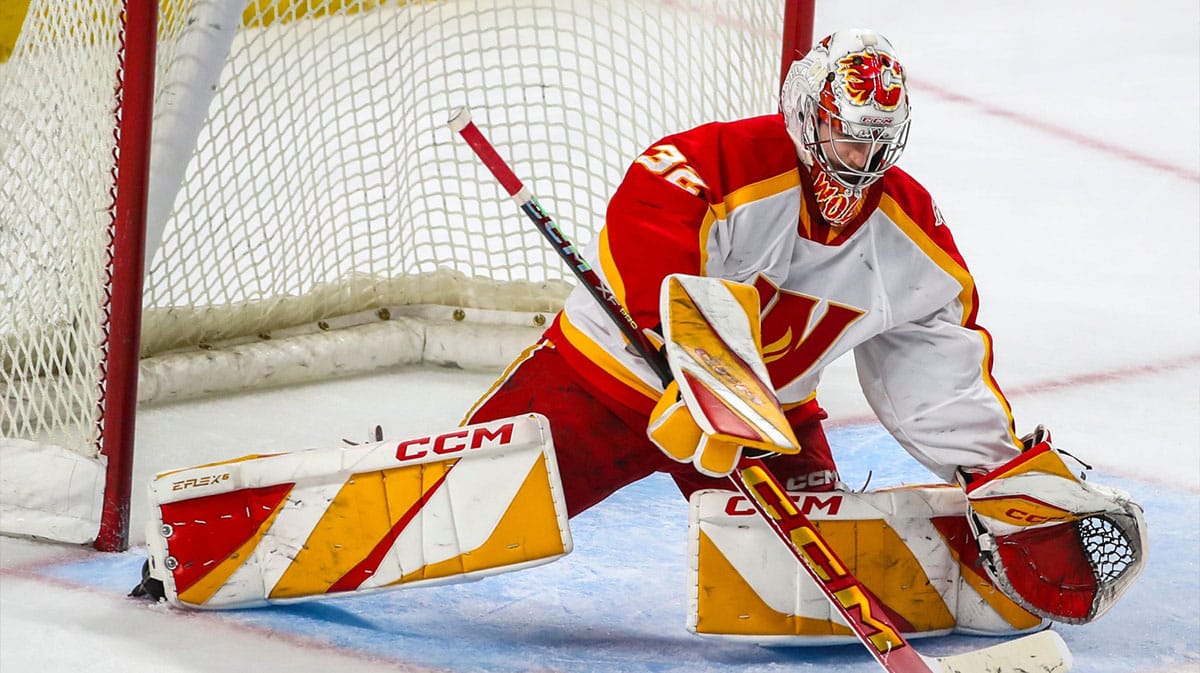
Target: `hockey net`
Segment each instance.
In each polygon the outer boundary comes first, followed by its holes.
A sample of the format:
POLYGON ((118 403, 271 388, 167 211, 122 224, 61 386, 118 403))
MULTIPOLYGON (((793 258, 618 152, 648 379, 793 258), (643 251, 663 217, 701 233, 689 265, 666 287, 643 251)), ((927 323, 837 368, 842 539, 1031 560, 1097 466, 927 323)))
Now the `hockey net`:
MULTIPOLYGON (((588 244, 602 223, 606 200, 635 154, 668 131, 775 110, 786 2, 775 0, 491 0, 419 2, 360 0, 180 0, 159 3, 138 398, 142 404, 421 362, 500 367, 554 315, 571 286, 570 273, 505 200, 499 188, 444 125, 449 110, 466 104, 579 245, 588 244)), ((0 68, 0 363, 0 448, 5 454, 2 532, 83 542, 94 538, 105 459, 105 345, 121 327, 109 321, 114 185, 114 96, 125 62, 122 2, 33 0, 11 56, 0 68)))

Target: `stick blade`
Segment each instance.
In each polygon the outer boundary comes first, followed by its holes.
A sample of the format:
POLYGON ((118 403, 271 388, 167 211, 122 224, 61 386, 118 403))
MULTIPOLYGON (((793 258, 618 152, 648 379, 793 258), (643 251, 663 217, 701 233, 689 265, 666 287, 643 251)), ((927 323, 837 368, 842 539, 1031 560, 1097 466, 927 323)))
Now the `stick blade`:
POLYGON ((926 657, 932 668, 939 673, 1066 673, 1072 669, 1073 658, 1066 644, 1058 633, 1047 630, 983 649, 957 655, 936 658, 926 657))

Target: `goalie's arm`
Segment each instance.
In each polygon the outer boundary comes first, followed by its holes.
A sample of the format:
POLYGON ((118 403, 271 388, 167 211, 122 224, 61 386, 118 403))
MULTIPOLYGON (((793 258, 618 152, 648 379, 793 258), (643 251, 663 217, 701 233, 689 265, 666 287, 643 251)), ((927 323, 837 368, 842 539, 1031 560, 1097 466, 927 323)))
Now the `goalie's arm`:
POLYGON ((665 179, 659 166, 668 164, 668 160, 660 159, 660 142, 637 158, 611 198, 606 212, 605 223, 593 247, 592 253, 604 279, 620 303, 625 306, 635 321, 644 328, 660 330, 660 288, 669 274, 705 275, 702 266, 701 231, 711 209, 704 190, 689 191, 665 179))
POLYGON ((1018 455, 1021 444, 1015 433, 1010 405, 991 375, 990 339, 982 329, 958 322, 961 311, 953 303, 923 320, 906 323, 869 339, 855 348, 855 360, 862 392, 878 418, 897 441, 924 466, 946 482, 953 482, 958 467, 991 469, 1018 455))

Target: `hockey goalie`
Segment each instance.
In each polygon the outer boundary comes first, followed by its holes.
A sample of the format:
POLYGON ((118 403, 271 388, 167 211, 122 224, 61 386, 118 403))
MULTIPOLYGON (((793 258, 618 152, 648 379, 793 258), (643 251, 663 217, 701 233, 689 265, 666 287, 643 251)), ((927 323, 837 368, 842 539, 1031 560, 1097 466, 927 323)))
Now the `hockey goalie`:
POLYGON ((992 338, 979 324, 976 285, 929 193, 895 165, 906 145, 910 118, 904 71, 887 40, 870 30, 848 30, 827 37, 791 69, 783 88, 781 113, 703 126, 665 137, 636 158, 610 202, 604 227, 585 257, 632 324, 645 327, 672 367, 666 382, 593 295, 578 287, 542 338, 517 358, 456 428, 426 436, 239 460, 161 475, 153 484, 148 573, 138 589, 179 606, 220 609, 466 579, 551 561, 571 551, 569 519, 652 472, 668 473, 690 503, 690 628, 701 635, 800 645, 848 641, 850 633, 786 549, 727 479, 747 451, 759 456, 905 635, 1023 633, 1056 621, 1082 625, 1111 609, 1146 563, 1146 532, 1141 510, 1126 494, 1085 481, 1077 462, 1056 450, 1043 427, 1021 437, 992 371, 992 338), (857 493, 841 482, 816 395, 823 369, 852 352, 866 400, 898 444, 929 470, 936 483, 857 493))
MULTIPOLYGON (((534 413, 466 425, 440 434, 341 448, 246 458, 159 475, 150 488, 156 512, 149 530, 150 571, 139 589, 181 606, 212 609, 243 607, 479 577, 547 562, 570 552, 571 490, 564 488, 552 428, 545 416, 534 413)), ((1006 635, 1041 629, 1048 620, 1086 624, 1110 608, 1145 562, 1144 521, 1127 495, 1082 481, 1039 426, 1015 457, 990 471, 957 470, 955 483, 852 492, 833 477, 816 489, 788 494, 814 521, 852 573, 872 589, 909 637, 950 633, 1006 635)), ((711 479, 731 472, 742 450, 778 450, 780 466, 824 438, 809 428, 803 445, 776 400, 762 356, 757 291, 748 285, 674 274, 664 281, 661 304, 666 351, 675 356, 677 377, 651 411, 647 437, 673 463, 711 479), (742 422, 736 445, 719 428, 742 422), (747 428, 761 436, 757 445, 744 441, 747 428), (723 397, 724 405, 705 404, 705 394, 723 397), (738 418, 720 417, 731 408, 744 410, 738 418)), ((744 499, 736 491, 709 488, 691 492, 689 628, 701 635, 748 639, 769 644, 827 644, 853 640, 846 627, 744 499)))

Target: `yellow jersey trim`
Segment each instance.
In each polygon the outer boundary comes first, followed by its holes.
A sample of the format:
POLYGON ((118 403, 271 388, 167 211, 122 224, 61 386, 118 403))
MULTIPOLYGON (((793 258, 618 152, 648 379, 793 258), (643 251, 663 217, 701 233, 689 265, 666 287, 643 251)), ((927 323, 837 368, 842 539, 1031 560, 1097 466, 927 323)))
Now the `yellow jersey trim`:
POLYGON ((930 258, 934 263, 958 282, 962 289, 958 296, 962 309, 961 324, 965 325, 969 317, 974 311, 974 283, 970 273, 943 249, 933 241, 927 233, 921 229, 890 195, 884 194, 880 200, 878 208, 930 258))
MULTIPOLYGON (((923 230, 915 222, 891 196, 885 193, 880 200, 878 208, 940 268, 955 279, 962 288, 958 296, 962 312, 959 324, 966 326, 968 321, 975 311, 974 298, 975 288, 973 278, 967 270, 942 248, 923 230)), ((993 359, 992 343, 990 336, 984 329, 972 329, 980 335, 984 348, 984 355, 980 364, 984 382, 999 402, 1007 417, 1010 437, 1016 447, 1020 447, 1021 443, 1014 430, 1014 423, 1011 406, 999 388, 991 374, 993 359)))

